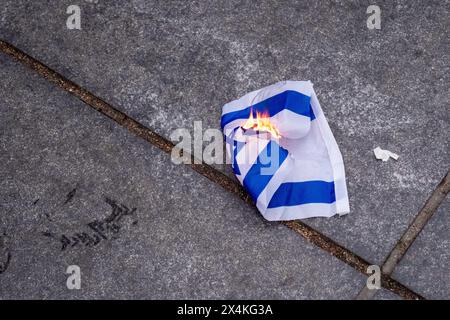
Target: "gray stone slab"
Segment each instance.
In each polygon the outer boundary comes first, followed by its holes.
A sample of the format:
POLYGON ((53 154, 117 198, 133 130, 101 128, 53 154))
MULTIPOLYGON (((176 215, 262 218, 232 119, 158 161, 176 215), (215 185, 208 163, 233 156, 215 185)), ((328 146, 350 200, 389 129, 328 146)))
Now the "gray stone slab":
POLYGON ((365 278, 350 267, 309 243, 290 229, 278 223, 266 223, 253 208, 183 165, 174 165, 166 154, 131 134, 70 95, 54 87, 31 71, 0 54, 1 77, 0 82, 0 145, 0 263, 0 299, 23 298, 77 298, 210 298, 341 299, 354 297, 365 278), (81 290, 67 290, 66 267, 77 264, 81 269, 81 290))
POLYGON ((372 299, 375 300, 402 300, 402 298, 398 295, 388 290, 384 289, 379 289, 375 294, 372 299))
POLYGON ((178 127, 193 128, 193 121, 202 120, 204 128, 218 128, 222 104, 253 90, 284 79, 311 79, 345 159, 352 214, 342 218, 307 220, 311 225, 373 263, 381 264, 445 172, 450 161, 448 132, 450 128, 448 106, 450 98, 449 81, 449 3, 441 1, 380 2, 382 23, 381 30, 369 30, 366 25, 368 1, 291 1, 285 2, 259 1, 257 5, 251 1, 135 1, 80 2, 82 30, 67 30, 65 10, 72 0, 46 1, 7 0, 2 3, 0 25, 1 36, 92 91, 166 137, 178 127), (372 151, 377 145, 400 154, 400 160, 382 163, 375 160, 372 151))
POLYGON ((450 261, 450 198, 447 197, 446 201, 442 204, 438 210, 419 235, 406 254, 394 271, 393 277, 399 280, 412 289, 429 299, 443 299, 450 300, 450 275, 449 271, 450 261))

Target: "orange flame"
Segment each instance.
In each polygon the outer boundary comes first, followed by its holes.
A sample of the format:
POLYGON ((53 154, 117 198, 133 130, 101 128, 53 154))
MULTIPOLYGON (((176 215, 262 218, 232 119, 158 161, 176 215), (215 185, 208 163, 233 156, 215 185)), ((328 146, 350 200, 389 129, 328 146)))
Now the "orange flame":
POLYGON ((252 129, 256 131, 263 131, 271 133, 274 137, 278 138, 282 137, 281 136, 279 132, 275 126, 270 122, 270 117, 268 113, 268 112, 261 113, 257 111, 256 114, 256 120, 253 116, 253 109, 252 111, 251 109, 249 119, 241 126, 245 129, 252 129))

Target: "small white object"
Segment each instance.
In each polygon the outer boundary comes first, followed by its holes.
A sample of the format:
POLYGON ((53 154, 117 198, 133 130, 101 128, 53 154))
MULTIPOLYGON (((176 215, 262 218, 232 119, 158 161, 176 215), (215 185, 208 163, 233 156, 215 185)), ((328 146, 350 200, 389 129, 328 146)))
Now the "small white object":
POLYGON ((376 158, 383 161, 387 161, 390 158, 394 158, 392 159, 396 160, 400 157, 398 155, 390 151, 382 149, 379 146, 373 150, 376 158))

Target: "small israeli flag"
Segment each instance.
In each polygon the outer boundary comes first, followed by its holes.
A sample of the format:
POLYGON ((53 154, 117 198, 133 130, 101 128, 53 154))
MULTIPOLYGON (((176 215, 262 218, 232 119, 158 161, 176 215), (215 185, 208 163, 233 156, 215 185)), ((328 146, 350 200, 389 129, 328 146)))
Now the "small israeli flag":
POLYGON ((237 178, 252 197, 258 209, 266 219, 272 221, 301 219, 313 217, 328 217, 338 214, 342 215, 349 213, 349 206, 343 160, 336 142, 325 117, 310 81, 283 81, 259 90, 254 91, 223 106, 221 124, 226 141, 227 153, 231 161, 233 170, 237 178))

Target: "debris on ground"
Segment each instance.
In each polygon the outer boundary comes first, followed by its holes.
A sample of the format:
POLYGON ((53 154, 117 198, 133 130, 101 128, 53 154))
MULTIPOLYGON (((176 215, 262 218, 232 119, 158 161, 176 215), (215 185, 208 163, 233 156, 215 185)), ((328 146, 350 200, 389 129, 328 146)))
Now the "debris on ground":
POLYGON ((394 158, 392 159, 397 160, 399 157, 400 156, 388 150, 381 149, 378 145, 373 151, 375 155, 375 156, 378 160, 387 161, 388 161, 389 158, 394 158))

